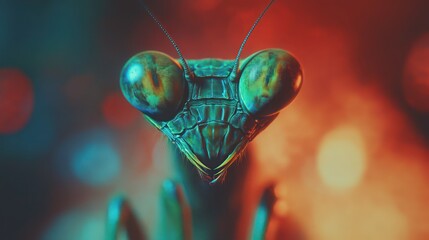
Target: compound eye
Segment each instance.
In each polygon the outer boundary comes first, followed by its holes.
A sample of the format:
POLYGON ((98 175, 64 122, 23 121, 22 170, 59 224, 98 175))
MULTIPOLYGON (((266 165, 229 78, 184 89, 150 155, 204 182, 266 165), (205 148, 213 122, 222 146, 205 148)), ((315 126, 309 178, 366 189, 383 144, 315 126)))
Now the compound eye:
POLYGON ((130 104, 142 112, 155 120, 164 121, 171 120, 182 108, 187 96, 187 84, 184 78, 181 65, 176 61, 167 55, 160 52, 152 51, 146 51, 138 54, 132 57, 125 65, 122 70, 120 83, 123 94, 130 104))
POLYGON ((300 65, 294 57, 285 51, 278 49, 268 49, 254 54, 246 59, 247 62, 241 72, 239 83, 239 94, 242 103, 249 113, 258 117, 268 116, 278 112, 292 101, 300 89, 302 82, 302 73, 300 65))

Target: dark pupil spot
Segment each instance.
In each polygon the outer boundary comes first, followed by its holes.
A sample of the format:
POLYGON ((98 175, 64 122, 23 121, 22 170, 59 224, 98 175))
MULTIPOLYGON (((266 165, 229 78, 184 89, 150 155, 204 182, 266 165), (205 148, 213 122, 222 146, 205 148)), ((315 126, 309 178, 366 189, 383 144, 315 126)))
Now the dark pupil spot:
POLYGON ((156 69, 157 71, 157 65, 155 61, 155 56, 148 56, 148 62, 150 67, 149 68, 151 72, 151 79, 153 83, 153 84, 157 89, 159 86, 159 79, 156 69))
POLYGON ((157 73, 155 69, 151 69, 151 74, 154 86, 157 88, 159 87, 159 81, 157 73))
POLYGON ((265 75, 265 84, 267 87, 269 83, 272 78, 273 78, 274 72, 276 65, 276 58, 274 54, 273 53, 269 53, 269 58, 267 66, 269 66, 265 75))
POLYGON ((274 68, 273 70, 274 66, 273 65, 269 65, 271 66, 267 69, 267 72, 265 76, 265 84, 267 87, 269 83, 273 76, 274 68))

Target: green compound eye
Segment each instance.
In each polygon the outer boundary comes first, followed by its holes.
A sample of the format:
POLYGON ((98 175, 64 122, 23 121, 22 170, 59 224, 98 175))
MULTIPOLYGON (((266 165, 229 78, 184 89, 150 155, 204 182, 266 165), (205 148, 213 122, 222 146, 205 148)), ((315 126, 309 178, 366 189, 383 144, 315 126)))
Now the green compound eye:
POLYGON ((146 51, 133 56, 125 65, 122 70, 120 83, 123 94, 130 104, 142 112, 155 120, 164 121, 171 120, 183 106, 187 96, 187 84, 184 78, 181 65, 169 56, 160 52, 152 51, 146 51))
POLYGON ((297 60, 287 52, 279 49, 268 49, 254 54, 247 58, 239 80, 239 95, 242 103, 248 112, 257 117, 269 116, 278 112, 292 101, 299 91, 302 84, 302 73, 301 68, 297 60))

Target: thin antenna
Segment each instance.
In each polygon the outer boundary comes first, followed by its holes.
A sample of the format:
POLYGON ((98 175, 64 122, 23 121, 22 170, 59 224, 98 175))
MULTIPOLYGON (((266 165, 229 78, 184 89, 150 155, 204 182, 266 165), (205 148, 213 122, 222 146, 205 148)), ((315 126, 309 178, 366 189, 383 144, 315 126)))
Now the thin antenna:
POLYGON ((239 60, 241 53, 248 39, 255 28, 256 26, 265 14, 275 0, 271 0, 260 14, 250 29, 243 41, 240 47, 237 55, 235 59, 233 68, 230 75, 230 79, 234 79, 236 75, 238 70, 239 60))
POLYGON ((154 21, 159 27, 167 37, 175 49, 179 56, 181 62, 184 67, 185 77, 187 80, 191 80, 193 76, 193 74, 189 67, 189 66, 182 54, 178 46, 166 29, 163 26, 148 7, 144 0, 140 0, 140 3, 148 14, 154 21))

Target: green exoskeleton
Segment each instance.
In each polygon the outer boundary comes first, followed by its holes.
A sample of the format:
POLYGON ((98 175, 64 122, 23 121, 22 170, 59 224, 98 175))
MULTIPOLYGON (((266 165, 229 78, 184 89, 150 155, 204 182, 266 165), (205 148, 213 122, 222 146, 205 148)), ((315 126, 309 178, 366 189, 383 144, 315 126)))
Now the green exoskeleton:
MULTIPOLYGON (((182 161, 175 161, 176 168, 182 175, 181 179, 173 181, 166 181, 161 191, 161 197, 167 212, 168 222, 174 222, 174 234, 164 238, 190 239, 193 233, 195 239, 230 239, 236 237, 234 230, 238 223, 234 223, 234 217, 227 220, 231 207, 227 200, 236 194, 240 194, 240 178, 238 174, 245 174, 246 170, 245 164, 239 168, 231 167, 237 160, 246 161, 245 149, 249 142, 276 118, 279 111, 292 101, 300 89, 302 82, 302 71, 299 63, 292 55, 282 49, 268 49, 257 52, 240 61, 240 54, 251 32, 273 2, 272 0, 257 19, 242 44, 235 60, 206 59, 196 60, 185 60, 176 44, 168 33, 145 5, 145 9, 168 37, 181 57, 177 60, 163 53, 155 51, 147 51, 134 55, 124 66, 121 74, 120 85, 125 98, 136 108, 141 111, 149 122, 167 136, 181 154, 177 154, 178 158, 182 155, 194 168, 190 168, 182 161), (230 167, 232 180, 225 183, 221 183, 230 167), (190 218, 194 224, 191 228, 190 218), (191 213, 187 209, 189 203, 191 213)), ((121 225, 128 229, 130 238, 142 238, 143 233, 135 229, 136 222, 130 207, 124 198, 120 197, 113 200, 109 208, 108 232, 109 239, 115 239, 121 225)), ((268 188, 263 197, 255 218, 251 238, 258 239, 263 238, 272 203, 271 192, 268 188)))

